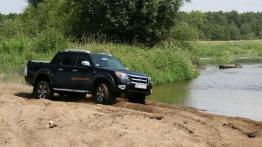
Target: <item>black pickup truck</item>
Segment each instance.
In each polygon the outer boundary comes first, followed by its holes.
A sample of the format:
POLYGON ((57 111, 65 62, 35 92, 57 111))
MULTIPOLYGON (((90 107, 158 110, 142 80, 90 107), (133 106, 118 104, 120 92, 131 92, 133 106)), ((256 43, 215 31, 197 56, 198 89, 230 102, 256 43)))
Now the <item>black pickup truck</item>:
POLYGON ((35 61, 28 61, 24 73, 26 82, 34 87, 33 92, 36 98, 45 98, 50 99, 54 96, 54 92, 60 95, 73 94, 79 94, 84 96, 87 94, 91 94, 96 102, 102 104, 112 104, 117 96, 122 96, 128 98, 132 102, 144 104, 145 102, 145 97, 152 93, 152 82, 150 77, 144 74, 127 70, 119 61, 110 54, 102 53, 92 53, 86 50, 70 49, 62 52, 58 52, 51 62, 35 61))

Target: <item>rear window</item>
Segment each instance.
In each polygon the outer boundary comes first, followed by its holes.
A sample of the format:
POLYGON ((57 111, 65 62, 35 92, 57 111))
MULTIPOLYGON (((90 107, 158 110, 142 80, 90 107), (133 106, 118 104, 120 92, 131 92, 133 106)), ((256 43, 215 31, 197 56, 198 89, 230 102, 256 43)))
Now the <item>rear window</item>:
POLYGON ((74 58, 75 60, 74 55, 75 54, 64 54, 62 59, 61 64, 65 66, 73 66, 74 64, 74 58))

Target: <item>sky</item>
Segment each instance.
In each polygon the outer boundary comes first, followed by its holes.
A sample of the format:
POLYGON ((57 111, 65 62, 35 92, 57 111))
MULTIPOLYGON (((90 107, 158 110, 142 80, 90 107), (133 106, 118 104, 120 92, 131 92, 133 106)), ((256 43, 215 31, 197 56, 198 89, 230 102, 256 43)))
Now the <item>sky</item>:
MULTIPOLYGON (((184 5, 181 9, 181 11, 190 11, 194 10, 207 11, 221 11, 219 10, 226 11, 230 11, 235 10, 239 12, 248 12, 252 11, 257 12, 262 12, 262 0, 191 0, 191 2, 189 3, 185 3, 184 5)), ((26 0, 0 0, 0 13, 4 14, 13 13, 21 13, 26 6, 27 5, 26 0)))
POLYGON ((241 13, 242 12, 251 12, 249 11, 258 12, 262 12, 262 0, 191 0, 191 2, 189 3, 185 3, 183 7, 180 9, 183 11, 187 11, 198 10, 206 12, 207 11, 221 11, 219 10, 226 11, 230 11, 235 10, 241 13))
POLYGON ((27 5, 26 0, 0 0, 0 13, 4 14, 15 13, 21 13, 26 6, 27 5))

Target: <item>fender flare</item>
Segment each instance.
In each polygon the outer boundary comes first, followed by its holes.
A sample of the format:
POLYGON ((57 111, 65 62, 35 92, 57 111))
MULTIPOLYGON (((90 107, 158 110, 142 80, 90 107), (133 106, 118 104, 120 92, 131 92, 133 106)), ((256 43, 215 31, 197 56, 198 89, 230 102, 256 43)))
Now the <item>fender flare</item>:
POLYGON ((95 82, 100 79, 103 79, 107 81, 110 85, 113 90, 116 88, 116 84, 114 79, 110 74, 105 73, 101 74, 97 74, 94 78, 93 83, 93 89, 96 87, 94 87, 96 83, 95 82))
POLYGON ((37 72, 36 73, 33 79, 33 85, 35 85, 37 81, 36 81, 39 76, 42 75, 47 76, 49 79, 51 86, 53 85, 53 80, 52 82, 53 76, 53 75, 50 71, 49 69, 42 69, 37 72))

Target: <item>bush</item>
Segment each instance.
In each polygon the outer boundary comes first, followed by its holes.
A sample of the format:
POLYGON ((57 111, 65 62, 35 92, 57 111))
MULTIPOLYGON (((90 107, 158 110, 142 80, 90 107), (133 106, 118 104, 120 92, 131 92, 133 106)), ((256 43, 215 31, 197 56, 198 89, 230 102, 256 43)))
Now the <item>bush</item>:
POLYGON ((33 44, 34 48, 33 50, 38 53, 43 53, 54 52, 65 49, 66 48, 69 46, 69 41, 65 38, 63 34, 55 29, 47 29, 37 35, 35 39, 34 37, 34 42, 33 44))
POLYGON ((0 42, 0 52, 3 53, 9 54, 12 53, 21 53, 25 51, 25 50, 29 48, 30 44, 30 42, 28 38, 23 36, 15 36, 17 37, 9 38, 2 38, 0 42))
POLYGON ((21 23, 19 19, 14 19, 16 20, 10 19, 3 21, 2 24, 0 22, 0 39, 3 38, 1 39, 9 38, 22 34, 21 23))
POLYGON ((22 68, 21 68, 25 62, 27 56, 31 47, 31 41, 29 38, 22 36, 16 36, 12 38, 2 38, 0 42, 0 64, 1 62, 0 74, 7 73, 16 73, 19 71, 19 74, 22 68))

